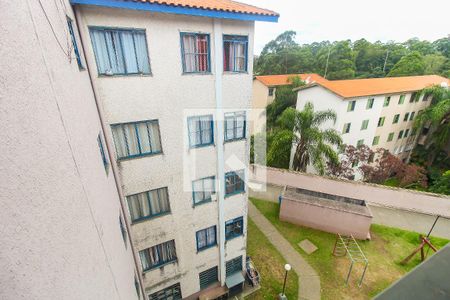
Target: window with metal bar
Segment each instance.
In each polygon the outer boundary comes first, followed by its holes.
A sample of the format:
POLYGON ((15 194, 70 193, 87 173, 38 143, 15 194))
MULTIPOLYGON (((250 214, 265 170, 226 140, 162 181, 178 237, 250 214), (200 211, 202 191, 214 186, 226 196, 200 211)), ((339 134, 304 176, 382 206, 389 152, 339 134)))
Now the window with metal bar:
POLYGON ((216 245, 217 244, 216 233, 216 226, 211 226, 211 227, 197 231, 196 234, 197 251, 201 251, 216 245))
POLYGON ((196 116, 188 118, 189 143, 191 148, 211 145, 214 143, 213 132, 213 115, 206 115, 204 116, 196 116))
POLYGON ((387 96, 387 98, 386 96, 383 104, 383 107, 385 107, 389 106, 391 98, 391 96, 387 96))
POLYGON ((366 105, 366 109, 372 109, 373 107, 374 102, 374 98, 369 98, 366 105))
POLYGON ((179 283, 178 283, 171 286, 154 293, 149 295, 149 300, 180 300, 182 299, 181 288, 179 283))
POLYGON ((196 205, 211 201, 212 194, 216 193, 215 192, 215 176, 210 176, 212 177, 208 177, 196 180, 192 182, 193 188, 193 199, 194 205, 196 205))
POLYGON ((400 95, 398 103, 399 105, 403 104, 405 99, 406 95, 402 94, 404 95, 400 95))
POLYGON ((152 269, 157 268, 165 264, 176 261, 177 259, 175 244, 174 239, 169 241, 165 242, 143 250, 139 251, 139 254, 143 270, 143 271, 147 271, 152 269))
POLYGON ((233 194, 241 193, 245 191, 245 177, 244 170, 239 170, 241 171, 237 171, 227 172, 225 175, 225 196, 235 195, 233 194))
POLYGON ((105 169, 108 173, 109 166, 109 163, 105 150, 103 143, 103 141, 101 133, 99 133, 97 139, 98 144, 102 160, 105 169))
POLYGON ((242 272, 242 256, 239 256, 226 262, 226 277, 235 274, 233 273, 242 272))
POLYGON ((217 282, 218 282, 218 267, 216 266, 212 268, 211 268, 200 273, 199 272, 200 289, 202 290, 208 287, 217 282))
POLYGON ((170 207, 167 187, 165 187, 156 189, 132 195, 126 197, 127 199, 129 209, 132 222, 135 222, 150 218, 164 214, 170 213, 170 207))
POLYGON ((210 73, 210 59, 209 34, 191 33, 181 33, 181 44, 183 71, 185 73, 210 73))
POLYGON ((404 122, 408 121, 409 117, 409 112, 405 114, 404 117, 404 122))
POLYGON ((101 75, 121 75, 144 74, 150 74, 150 67, 145 30, 131 29, 120 29, 108 28, 90 27, 90 34, 94 51, 98 72, 101 75))
POLYGON ((230 35, 223 35, 224 53, 224 72, 247 72, 247 61, 248 37, 244 36, 230 35))
POLYGON ((348 104, 347 111, 350 112, 355 110, 356 101, 352 101, 348 102, 348 104))
POLYGON ((225 223, 225 240, 229 240, 242 235, 243 233, 243 217, 240 217, 230 220, 225 223))
POLYGON ((377 126, 380 127, 382 127, 384 125, 385 117, 380 117, 378 121, 378 122, 377 126))
POLYGON ((393 124, 394 124, 398 123, 400 116, 400 114, 396 114, 393 119, 393 124))
POLYGON ((81 70, 85 69, 83 64, 82 62, 81 55, 79 50, 78 45, 73 26, 73 20, 68 17, 67 16, 67 21, 68 25, 69 33, 71 37, 72 44, 79 69, 81 70))
POLYGON ((246 124, 246 116, 245 112, 234 112, 232 113, 226 113, 224 117, 225 119, 225 141, 230 141, 243 139, 245 138, 246 124))
POLYGON ((111 125, 112 131, 117 157, 118 159, 129 158, 161 153, 161 146, 158 120, 152 120, 150 121, 145 121, 111 125))

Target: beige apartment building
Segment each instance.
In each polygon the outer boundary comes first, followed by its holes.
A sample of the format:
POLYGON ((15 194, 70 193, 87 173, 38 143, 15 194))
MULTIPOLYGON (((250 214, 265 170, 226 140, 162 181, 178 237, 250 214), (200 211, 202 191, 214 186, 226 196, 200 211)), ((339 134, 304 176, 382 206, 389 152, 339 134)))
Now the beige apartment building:
POLYGON ((406 161, 415 145, 420 134, 413 129, 414 118, 431 103, 431 96, 419 93, 422 89, 435 85, 449 86, 450 81, 443 77, 435 75, 427 75, 423 76, 415 76, 331 81, 326 80, 298 88, 297 109, 301 111, 307 102, 313 102, 315 110, 333 109, 337 115, 336 123, 329 122, 323 126, 335 129, 342 134, 343 143, 355 146, 364 144, 375 150, 379 148, 384 148, 395 154, 400 158, 406 161))
POLYGON ((290 78, 295 77, 301 78, 305 83, 310 84, 325 80, 324 78, 317 74, 284 74, 280 75, 266 75, 256 76, 253 78, 252 99, 252 104, 251 119, 254 125, 250 127, 250 133, 253 134, 264 131, 266 127, 266 120, 265 109, 275 98, 276 89, 281 86, 285 86, 290 84, 290 78))

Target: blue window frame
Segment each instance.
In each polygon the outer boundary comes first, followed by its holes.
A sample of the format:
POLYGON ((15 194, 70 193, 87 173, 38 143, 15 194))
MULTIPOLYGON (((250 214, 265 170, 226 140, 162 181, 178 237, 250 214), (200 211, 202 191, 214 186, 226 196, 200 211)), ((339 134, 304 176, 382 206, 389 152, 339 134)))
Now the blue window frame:
POLYGON ((111 125, 116 152, 118 159, 131 158, 148 155, 162 153, 159 128, 159 124, 157 120, 151 120, 149 121, 144 121, 111 125))
POLYGON ((105 170, 106 171, 108 171, 109 167, 109 163, 105 150, 103 143, 103 141, 101 133, 99 133, 97 139, 98 144, 102 160, 105 170))
POLYGON ((248 50, 248 36, 228 35, 223 35, 224 55, 224 72, 247 72, 248 50))
POLYGON ((139 251, 139 255, 140 257, 143 270, 146 271, 163 266, 164 265, 176 261, 177 259, 175 244, 174 239, 169 241, 165 242, 143 250, 139 251))
POLYGON ((226 262, 226 277, 228 277, 233 274, 238 272, 242 272, 242 256, 239 256, 226 262))
POLYGON ((148 54, 148 50, 145 30, 139 29, 124 29, 95 27, 89 27, 93 47, 99 75, 124 75, 151 74, 148 54))
POLYGON ((75 33, 73 26, 73 21, 67 15, 67 21, 70 37, 71 35, 71 39, 74 51, 78 66, 80 70, 83 70, 84 68, 82 61, 81 56, 76 38, 75 33))
POLYGON ((245 191, 245 177, 244 170, 239 170, 241 171, 237 171, 227 172, 225 175, 225 196, 230 196, 236 194, 241 193, 245 191))
POLYGON ((149 300, 180 300, 182 299, 181 288, 179 283, 178 283, 171 286, 149 295, 149 300))
POLYGON ((194 205, 196 205, 211 201, 211 197, 215 192, 215 176, 210 176, 212 177, 208 177, 196 180, 192 182, 193 190, 193 199, 194 205))
POLYGON ((213 128, 213 115, 205 115, 203 116, 194 116, 188 118, 189 143, 191 148, 199 147, 211 145, 214 143, 213 128))
POLYGON ((210 73, 210 39, 209 34, 197 33, 191 33, 181 32, 181 53, 182 59, 183 73, 210 73))
POLYGON ((224 117, 225 119, 225 135, 225 141, 230 141, 243 139, 245 138, 246 124, 246 116, 245 112, 235 112, 231 113, 226 113, 224 117))
POLYGON ((240 217, 230 220, 225 223, 225 240, 229 240, 242 235, 243 233, 243 225, 244 227, 243 217, 240 217))
POLYGON ((140 221, 165 214, 170 213, 170 205, 169 200, 168 191, 167 187, 165 187, 156 189, 132 195, 126 197, 127 199, 129 209, 132 222, 136 222, 140 221))
POLYGON ((199 272, 200 289, 202 290, 208 287, 217 282, 218 282, 218 267, 216 266, 212 268, 211 268, 200 273, 199 272))
POLYGON ((197 230, 196 235, 197 251, 201 251, 207 249, 216 245, 217 244, 216 233, 216 226, 212 226, 198 231, 197 230))

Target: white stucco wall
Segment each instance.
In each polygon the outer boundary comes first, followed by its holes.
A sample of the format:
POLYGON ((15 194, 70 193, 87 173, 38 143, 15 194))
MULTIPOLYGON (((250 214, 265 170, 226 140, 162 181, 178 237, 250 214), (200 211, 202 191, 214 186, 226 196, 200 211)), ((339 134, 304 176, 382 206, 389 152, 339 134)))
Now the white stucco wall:
POLYGON ((253 122, 253 126, 250 127, 250 131, 251 135, 262 132, 266 127, 266 115, 265 110, 268 104, 269 104, 274 100, 275 91, 272 97, 268 95, 269 88, 257 79, 253 79, 252 90, 252 102, 251 121, 253 122))
POLYGON ((40 5, 35 1, 3 1, 0 6, 2 11, 0 51, 1 86, 0 105, 0 140, 0 199, 2 206, 0 213, 1 234, 0 239, 0 299, 137 299, 134 283, 134 264, 129 242, 125 248, 119 225, 120 203, 111 171, 107 174, 104 168, 97 143, 97 136, 101 128, 87 72, 79 70, 72 50, 70 61, 64 52, 70 44, 65 13, 74 19, 69 3, 43 1, 44 9, 55 31, 54 35, 40 5), (63 49, 58 46, 56 38, 60 41, 63 49))
MULTIPOLYGON (((214 247, 197 254, 195 233, 199 230, 218 224, 218 205, 216 201, 193 207, 190 181, 207 176, 225 176, 217 173, 216 145, 220 142, 215 131, 215 145, 193 149, 188 148, 187 116, 204 114, 203 109, 213 109, 215 105, 215 75, 182 75, 180 44, 180 32, 201 32, 210 34, 211 68, 214 74, 214 47, 213 20, 209 18, 193 17, 121 10, 80 7, 82 28, 81 33, 86 43, 88 63, 94 75, 94 81, 108 124, 157 119, 159 123, 163 153, 158 155, 122 161, 118 164, 125 194, 129 195, 161 187, 168 187, 171 210, 170 214, 132 225, 132 235, 138 251, 174 239, 176 244, 178 262, 144 273, 144 281, 147 295, 179 282, 181 286, 183 298, 199 291, 199 272, 219 265, 219 247, 214 247), (152 76, 126 76, 98 77, 96 64, 87 26, 103 26, 145 29, 152 72, 152 76), (183 167, 187 166, 188 179, 184 182, 183 167)), ((223 97, 224 107, 233 111, 250 109, 251 100, 253 57, 249 55, 248 73, 238 74, 223 74, 223 97)), ((225 220, 244 216, 244 236, 226 242, 226 260, 241 255, 245 256, 246 235, 247 193, 225 198, 224 212, 225 220)), ((225 171, 238 170, 236 160, 248 165, 249 139, 225 144, 225 171)), ((248 53, 253 53, 253 22, 224 21, 222 22, 223 34, 247 35, 249 39, 248 53)), ((107 136, 112 140, 111 131, 107 136)))

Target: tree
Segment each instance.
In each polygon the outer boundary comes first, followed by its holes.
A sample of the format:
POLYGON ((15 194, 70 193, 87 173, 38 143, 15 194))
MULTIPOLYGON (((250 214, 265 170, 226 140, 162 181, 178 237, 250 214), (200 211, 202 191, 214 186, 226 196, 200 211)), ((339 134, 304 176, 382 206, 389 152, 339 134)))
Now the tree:
POLYGON ((343 145, 343 151, 339 155, 339 161, 337 164, 331 161, 327 162, 327 174, 334 177, 347 179, 354 180, 355 166, 359 164, 364 164, 368 163, 369 159, 373 155, 373 151, 369 147, 365 145, 361 145, 357 147, 350 145, 343 145))
POLYGON ((422 91, 425 95, 432 95, 432 104, 416 116, 414 125, 416 129, 425 126, 429 126, 429 134, 430 138, 427 139, 425 146, 428 151, 428 166, 433 163, 439 152, 443 151, 447 153, 448 158, 449 152, 445 150, 450 138, 450 91, 448 88, 439 86, 432 86, 434 87, 427 88, 422 91))
POLYGON ((305 172, 308 165, 312 165, 316 169, 319 174, 323 175, 325 171, 326 163, 328 161, 338 162, 338 156, 332 146, 341 146, 342 140, 339 133, 333 129, 322 129, 319 127, 328 121, 336 122, 336 113, 330 110, 314 112, 314 105, 308 101, 302 111, 298 111, 293 108, 287 108, 277 120, 277 124, 281 131, 279 134, 279 142, 275 143, 276 138, 274 138, 274 143, 270 150, 273 153, 281 153, 277 145, 285 145, 282 141, 290 140, 290 145, 294 141, 295 151, 293 161, 293 170, 305 172))
POLYGON ((442 175, 431 187, 430 185, 429 191, 431 192, 443 194, 450 195, 450 170, 446 170, 442 175))
POLYGON ((396 63, 392 69, 387 76, 390 77, 402 76, 423 75, 425 72, 425 65, 423 57, 419 52, 413 51, 400 59, 400 61, 396 63))
POLYGON ((374 163, 368 164, 364 164, 359 168, 363 176, 364 181, 373 183, 382 184, 388 179, 392 177, 397 173, 398 173, 403 164, 401 160, 392 154, 388 150, 380 148, 375 151, 375 159, 374 163))
POLYGON ((423 60, 425 65, 425 71, 424 69, 425 74, 438 74, 442 73, 444 67, 446 62, 447 62, 447 58, 444 56, 440 54, 429 54, 431 55, 426 55, 423 60))
POLYGON ((273 134, 273 138, 267 155, 267 165, 272 167, 288 169, 290 160, 290 153, 292 145, 292 132, 288 130, 284 129, 285 130, 279 130, 273 134))
POLYGON ((318 63, 321 70, 320 74, 324 74, 327 79, 344 79, 353 78, 355 74, 355 65, 353 60, 353 56, 351 47, 351 43, 348 39, 347 41, 334 42, 330 48, 323 48, 319 51, 318 56, 318 63))
POLYGON ((412 164, 405 164, 403 162, 396 175, 397 180, 398 179, 400 187, 409 188, 427 188, 427 180, 426 171, 423 167, 412 164))

